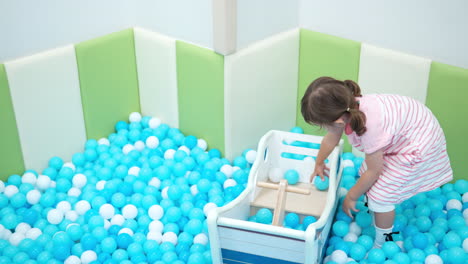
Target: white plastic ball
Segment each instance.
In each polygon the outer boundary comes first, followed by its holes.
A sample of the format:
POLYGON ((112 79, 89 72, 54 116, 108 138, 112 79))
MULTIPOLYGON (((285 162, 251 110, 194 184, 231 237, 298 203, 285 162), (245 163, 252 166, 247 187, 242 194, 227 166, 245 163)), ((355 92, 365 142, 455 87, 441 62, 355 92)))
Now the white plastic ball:
POLYGON ((462 244, 462 248, 463 248, 465 252, 468 252, 468 238, 465 238, 462 244))
POLYGON ((125 155, 126 155, 131 152, 131 151, 135 149, 135 147, 131 144, 127 144, 123 146, 122 151, 125 155))
POLYGON ((199 191, 198 190, 197 185, 193 185, 190 187, 190 191, 193 196, 196 196, 194 195, 198 194, 199 191))
POLYGON ((142 117, 140 113, 136 112, 132 112, 129 116, 129 121, 132 122, 140 122, 142 117))
POLYGON ((148 232, 147 236, 147 240, 153 240, 157 242, 158 242, 159 245, 162 241, 162 234, 159 232, 155 231, 151 231, 149 232, 148 232))
POLYGON ((41 195, 40 191, 33 189, 34 190, 30 190, 26 195, 26 199, 28 203, 32 205, 36 204, 40 201, 41 195))
POLYGON ((79 173, 73 176, 72 181, 74 187, 82 189, 80 188, 82 188, 86 185, 87 181, 87 177, 83 174, 79 173))
POLYGON ((162 218, 164 214, 164 210, 160 205, 154 204, 156 205, 152 205, 148 210, 148 216, 153 220, 158 220, 162 218))
POLYGON ((69 256, 66 260, 65 258, 64 264, 80 264, 82 263, 80 258, 74 255, 69 256))
POLYGON ((148 124, 151 129, 155 129, 156 128, 161 124, 161 120, 158 118, 153 117, 153 118, 150 119, 148 124))
POLYGON ((129 167, 128 174, 131 175, 138 176, 140 171, 140 167, 134 166, 130 168, 129 167))
POLYGON ((440 256, 439 256, 435 254, 430 254, 432 255, 428 255, 425 259, 425 262, 423 263, 428 264, 443 264, 443 261, 440 256))
POLYGON ((203 233, 199 233, 201 234, 197 234, 194 238, 193 242, 194 244, 198 244, 207 245, 208 243, 208 237, 203 233))
POLYGON ((463 194, 462 197, 462 202, 464 203, 468 202, 468 192, 467 192, 463 194))
POLYGON ((109 220, 105 219, 104 220, 104 228, 107 230, 110 228, 111 224, 109 220))
POLYGON ((344 241, 355 242, 358 240, 358 235, 354 234, 356 233, 351 233, 351 232, 347 234, 343 237, 343 239, 344 241))
POLYGON ((80 259, 81 259, 81 263, 86 264, 90 263, 96 260, 97 260, 97 256, 96 252, 95 252, 91 250, 87 250, 83 252, 80 259))
POLYGON ((466 219, 468 219, 468 208, 466 208, 463 212, 463 217, 466 219))
POLYGON ((198 139, 197 144, 198 147, 205 151, 206 150, 208 146, 207 147, 207 142, 203 139, 198 139))
POLYGON ((31 227, 28 223, 22 222, 20 223, 16 226, 15 231, 17 233, 22 233, 24 234, 31 229, 31 227))
POLYGON ((24 183, 28 183, 34 185, 35 185, 35 184, 37 180, 37 178, 35 174, 31 172, 26 172, 26 174, 25 172, 21 178, 21 182, 24 183))
POLYGON ((226 164, 224 165, 220 168, 220 170, 221 172, 226 175, 227 178, 231 178, 233 173, 233 167, 231 165, 227 164, 226 164))
POLYGON ((79 197, 81 194, 82 193, 80 189, 75 187, 73 187, 69 189, 67 193, 69 195, 67 196, 75 197, 79 197))
POLYGON ((141 152, 141 151, 145 149, 145 143, 143 141, 139 140, 140 141, 136 141, 134 144, 134 148, 139 151, 141 152))
POLYGON ((9 240, 12 234, 12 233, 9 229, 5 229, 3 232, 2 239, 5 240, 9 240))
POLYGON ((49 188, 53 186, 51 186, 52 181, 49 176, 43 175, 39 175, 38 180, 37 178, 36 185, 37 189, 44 191, 49 188))
POLYGON ((344 160, 342 161, 343 167, 354 167, 354 164, 352 160, 344 160))
POLYGON ((149 231, 152 231, 162 233, 164 226, 162 222, 158 220, 154 220, 151 222, 150 223, 148 227, 149 231))
POLYGON ((191 152, 189 148, 184 145, 183 145, 179 147, 178 150, 182 150, 183 151, 188 155, 190 155, 191 152))
POLYGON ((105 187, 106 181, 104 180, 100 180, 102 181, 98 181, 96 184, 96 190, 100 191, 104 189, 105 187))
POLYGON ((257 151, 253 150, 248 150, 245 156, 245 157, 248 163, 253 164, 257 156, 257 151))
POLYGON ((163 234, 162 238, 162 242, 169 242, 175 245, 177 244, 178 239, 177 235, 173 232, 167 232, 163 234))
POLYGON ((111 219, 115 214, 115 208, 110 204, 103 204, 99 209, 99 213, 103 219, 111 219))
POLYGON ((19 245, 22 240, 25 239, 25 234, 21 233, 18 233, 14 232, 16 233, 12 233, 8 240, 9 240, 10 244, 15 247, 19 245))
POLYGON ((61 167, 66 167, 71 168, 74 172, 76 169, 75 165, 71 162, 67 162, 61 167))
POLYGON ((117 233, 120 234, 125 233, 130 235, 131 236, 135 235, 134 234, 133 230, 132 230, 129 228, 123 228, 117 233))
POLYGON ((348 258, 347 254, 342 250, 335 250, 331 255, 331 260, 339 264, 345 264, 348 258))
POLYGON ((148 185, 153 186, 159 189, 160 185, 161 185, 161 181, 156 177, 153 177, 148 183, 148 185))
POLYGON ((358 236, 361 234, 362 230, 362 228, 355 222, 351 222, 349 226, 349 232, 352 233, 356 234, 358 236))
POLYGON ((102 138, 98 140, 98 144, 101 145, 105 145, 110 146, 110 141, 106 138, 102 138))
POLYGON ((150 149, 154 149, 158 147, 159 143, 159 139, 155 136, 151 136, 146 139, 146 146, 150 149))
POLYGON ((461 210, 463 206, 462 204, 459 200, 455 199, 451 199, 447 201, 446 206, 447 211, 453 209, 455 209, 461 211, 461 210))
POLYGON ((56 205, 56 209, 60 211, 64 214, 69 211, 71 211, 72 207, 70 203, 67 201, 61 201, 56 205))
POLYGON ((56 225, 62 222, 62 221, 64 217, 64 213, 61 211, 57 209, 51 209, 47 214, 47 219, 50 224, 52 224, 56 225))
POLYGON ((280 181, 283 177, 283 170, 281 168, 277 168, 273 167, 275 168, 270 168, 269 173, 268 171, 268 176, 270 181, 276 183, 280 182, 280 181))
POLYGON ((48 187, 52 188, 56 188, 56 182, 51 180, 50 182, 50 186, 48 187))
POLYGON ((308 156, 304 158, 303 161, 306 165, 307 163, 310 168, 314 168, 315 166, 315 162, 314 158, 313 158, 309 156, 308 156))
POLYGON ((210 203, 205 204, 203 208, 203 213, 204 211, 205 216, 209 216, 208 215, 212 210, 217 208, 218 207, 215 203, 211 202, 208 202, 210 203))
POLYGON ((3 181, 0 181, 0 193, 4 192, 5 188, 5 185, 3 181))
POLYGON ((232 187, 237 185, 237 182, 233 179, 227 179, 223 184, 223 188, 225 189, 229 187, 232 187))
POLYGON ((19 192, 19 189, 14 185, 9 185, 5 187, 4 194, 7 198, 11 198, 14 195, 19 192))
POLYGON ((76 203, 75 204, 74 208, 76 212, 80 215, 84 215, 87 211, 91 209, 91 206, 89 202, 85 200, 81 200, 76 203))
POLYGON ((405 252, 404 243, 403 241, 396 241, 395 243, 399 246, 402 251, 405 252))
POLYGON ((240 167, 236 166, 232 166, 232 171, 233 173, 238 170, 241 169, 240 167))
POLYGON ((164 154, 164 158, 167 160, 168 159, 173 159, 174 157, 174 153, 175 155, 176 150, 172 149, 167 149, 169 150, 166 150, 164 154))
POLYGON ((79 216, 77 212, 72 210, 65 213, 65 219, 69 220, 73 222, 75 222, 77 220, 79 216))
POLYGON ((122 209, 122 214, 125 219, 132 219, 136 218, 137 214, 138 214, 138 210, 136 206, 132 204, 126 204, 122 209))
POLYGON ((110 222, 112 224, 110 225, 115 225, 122 226, 125 221, 125 219, 122 214, 117 214, 113 216, 110 222))
POLYGON ((32 228, 26 232, 25 237, 30 239, 35 240, 42 234, 42 231, 38 228, 32 228))
POLYGON ((168 193, 167 193, 170 186, 167 186, 163 188, 161 192, 161 197, 164 199, 168 199, 168 193))

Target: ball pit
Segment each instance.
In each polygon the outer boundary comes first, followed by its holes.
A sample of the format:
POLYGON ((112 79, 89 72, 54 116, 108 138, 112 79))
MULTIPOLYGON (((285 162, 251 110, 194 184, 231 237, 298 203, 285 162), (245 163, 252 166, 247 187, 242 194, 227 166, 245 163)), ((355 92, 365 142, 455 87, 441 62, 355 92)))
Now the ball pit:
MULTIPOLYGON (((129 118, 130 122, 118 121, 114 132, 107 138, 87 140, 82 153, 75 153, 69 163, 58 157, 50 158, 47 168, 40 172, 30 170, 21 175, 11 175, 6 182, 0 181, 0 263, 138 263, 142 262, 161 263, 211 263, 206 218, 210 211, 231 201, 243 191, 247 182, 250 168, 257 156, 256 151, 249 149, 231 162, 223 158, 218 149, 209 149, 206 141, 191 135, 186 136, 179 130, 162 123, 159 118, 143 117, 138 113, 132 113, 129 118)), ((326 252, 325 263, 409 263, 413 262, 433 264, 446 263, 464 263, 468 257, 468 180, 459 180, 429 192, 417 195, 397 207, 394 230, 401 233, 394 236, 395 241, 388 241, 379 249, 372 249, 373 237, 372 218, 361 201, 356 205, 361 211, 354 214, 354 219, 349 218, 338 209, 326 252)), ((342 188, 349 189, 359 180, 358 170, 364 160, 349 153, 343 153, 343 167, 342 188)), ((311 216, 302 217, 290 213, 285 216, 284 227, 304 230, 318 219, 311 216)), ((297 182, 295 173, 272 168, 268 178, 275 183, 284 178, 291 184, 297 182)), ((250 220, 271 225, 273 213, 270 209, 261 208, 250 220)), ((293 128, 294 132, 303 133, 300 128, 293 128)), ((317 189, 323 183, 316 182, 317 189)))

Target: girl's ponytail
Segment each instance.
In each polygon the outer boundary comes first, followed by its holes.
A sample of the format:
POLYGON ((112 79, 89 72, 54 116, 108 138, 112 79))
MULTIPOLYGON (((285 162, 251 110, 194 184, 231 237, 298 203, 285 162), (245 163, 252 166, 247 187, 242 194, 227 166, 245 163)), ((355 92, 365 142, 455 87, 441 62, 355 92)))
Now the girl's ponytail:
POLYGON ((355 82, 351 80, 346 80, 343 82, 346 87, 350 90, 354 97, 361 97, 361 90, 358 84, 355 82))
POLYGON ((348 112, 350 113, 350 125, 352 129, 358 136, 362 136, 366 131, 366 125, 365 127, 366 122, 366 118, 365 114, 361 111, 360 111, 358 107, 358 103, 354 101, 350 107, 348 112))

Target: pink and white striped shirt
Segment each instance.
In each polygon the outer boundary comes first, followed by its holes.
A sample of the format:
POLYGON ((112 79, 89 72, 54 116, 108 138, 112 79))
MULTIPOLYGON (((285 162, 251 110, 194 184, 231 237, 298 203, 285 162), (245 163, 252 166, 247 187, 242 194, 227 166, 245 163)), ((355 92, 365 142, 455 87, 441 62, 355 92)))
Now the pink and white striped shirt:
MULTIPOLYGON (((347 135, 350 143, 359 150, 369 154, 382 148, 384 155, 384 164, 382 174, 373 186, 367 192, 368 197, 382 204, 397 204, 419 193, 434 189, 452 180, 453 175, 446 149, 446 143, 443 131, 434 115, 425 105, 411 98, 398 95, 374 94, 356 98, 359 102, 359 108, 366 116, 366 132, 360 137, 354 132, 347 135)), ((364 161, 359 173, 362 174, 367 168, 364 161)))

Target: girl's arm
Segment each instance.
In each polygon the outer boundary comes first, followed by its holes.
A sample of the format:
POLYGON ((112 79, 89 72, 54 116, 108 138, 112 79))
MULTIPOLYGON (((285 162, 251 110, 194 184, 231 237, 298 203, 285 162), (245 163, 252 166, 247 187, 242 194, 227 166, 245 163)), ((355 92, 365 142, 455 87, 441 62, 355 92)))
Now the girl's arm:
POLYGON ((363 173, 357 182, 348 192, 343 203, 343 210, 348 216, 352 217, 351 210, 356 212, 358 211, 355 206, 357 201, 360 196, 368 191, 374 184, 378 179, 381 174, 383 166, 383 150, 379 150, 371 154, 366 154, 365 161, 367 166, 367 170, 363 173))
POLYGON ((340 127, 330 126, 332 127, 327 127, 327 133, 324 137, 321 143, 320 148, 316 160, 314 172, 310 177, 311 182, 314 176, 319 175, 322 180, 324 180, 325 172, 325 165, 324 161, 338 144, 341 138, 344 128, 340 127))

